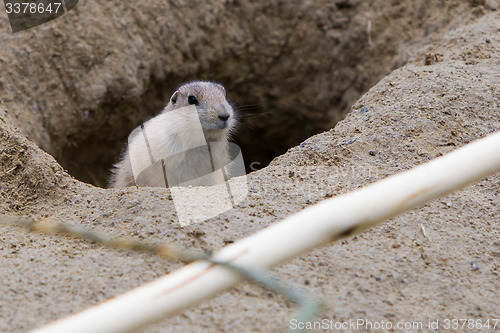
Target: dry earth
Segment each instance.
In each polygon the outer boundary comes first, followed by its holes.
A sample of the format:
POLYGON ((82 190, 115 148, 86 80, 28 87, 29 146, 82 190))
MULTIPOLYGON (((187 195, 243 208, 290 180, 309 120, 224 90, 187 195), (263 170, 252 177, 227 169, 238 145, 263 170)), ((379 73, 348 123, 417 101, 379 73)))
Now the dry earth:
MULTIPOLYGON (((82 2, 64 17, 28 31, 12 34, 5 13, 0 13, 0 212, 80 225, 113 235, 213 250, 251 234, 311 204, 346 192, 440 156, 500 128, 500 18, 497 1, 306 1, 298 3, 275 1, 213 1, 192 5, 182 1, 115 2, 109 1, 82 2), (238 138, 248 162, 266 162, 298 143, 263 169, 249 174, 249 196, 234 209, 203 223, 180 228, 168 190, 151 188, 103 189, 108 169, 117 156, 130 130, 159 110, 177 84, 193 78, 215 79, 225 84, 235 105, 254 105, 240 108, 243 118, 238 138)), ((280 278, 324 300, 327 306, 318 317, 340 321, 363 318, 375 321, 423 321, 449 318, 500 319, 500 177, 496 175, 403 215, 356 237, 312 251, 273 270, 280 278), (422 234, 421 225, 425 226, 430 240, 422 234)), ((31 234, 18 227, 0 225, 1 269, 0 332, 23 332, 94 305, 182 266, 147 255, 114 250, 63 236, 31 234)), ((250 331, 271 332, 285 330, 296 306, 252 284, 244 283, 177 316, 153 325, 143 332, 219 332, 250 331)))

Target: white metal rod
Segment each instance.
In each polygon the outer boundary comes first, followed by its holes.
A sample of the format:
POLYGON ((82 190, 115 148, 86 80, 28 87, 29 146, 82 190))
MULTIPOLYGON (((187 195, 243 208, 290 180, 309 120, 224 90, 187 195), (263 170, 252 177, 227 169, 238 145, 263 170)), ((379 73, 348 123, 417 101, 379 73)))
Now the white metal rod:
MULTIPOLYGON (((213 257, 218 260, 223 260, 249 268, 265 269, 281 263, 309 250, 335 240, 357 233, 397 215, 480 179, 500 171, 500 131, 420 166, 387 178, 345 195, 325 200, 259 232, 222 249, 213 257)), ((204 262, 194 262, 163 277, 96 306, 33 331, 37 333, 98 332, 130 332, 179 312, 236 284, 243 278, 230 269, 204 262)))

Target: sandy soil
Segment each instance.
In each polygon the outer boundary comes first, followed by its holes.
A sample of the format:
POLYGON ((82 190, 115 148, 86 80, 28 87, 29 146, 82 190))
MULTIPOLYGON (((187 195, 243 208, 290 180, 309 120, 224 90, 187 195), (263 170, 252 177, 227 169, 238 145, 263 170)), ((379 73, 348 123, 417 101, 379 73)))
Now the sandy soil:
MULTIPOLYGON (((179 22, 183 4, 172 5, 168 12, 176 21, 150 20, 162 6, 153 0, 142 12, 131 5, 112 6, 103 0, 92 6, 83 1, 74 12, 54 22, 17 35, 9 34, 5 13, 0 15, 2 45, 0 63, 0 212, 84 226, 107 234, 213 250, 251 234, 325 198, 341 194, 440 156, 500 128, 500 18, 495 1, 433 2, 425 6, 416 1, 396 2, 374 1, 371 6, 355 1, 337 1, 329 8, 322 3, 301 5, 305 15, 293 31, 294 4, 228 2, 227 9, 207 1, 205 21, 171 27, 169 22, 179 22), (242 131, 242 145, 259 139, 275 154, 320 131, 272 161, 268 167, 248 175, 250 194, 238 207, 208 221, 180 228, 170 194, 165 189, 139 188, 112 190, 98 187, 130 129, 154 112, 175 85, 196 75, 217 78, 234 89, 233 100, 259 103, 256 113, 268 116, 254 117, 242 131), (97 28, 65 34, 61 26, 75 27, 92 22, 97 28), (205 31, 219 42, 218 47, 196 42, 205 31), (245 23, 221 33, 212 30, 237 19, 245 23), (170 34, 154 39, 168 28, 186 32, 180 40, 170 34), (371 46, 367 37, 367 17, 372 19, 371 46), (72 161, 90 161, 86 166, 68 167, 72 161), (278 53, 265 54, 271 45, 280 45, 278 53), (338 59, 343 50, 359 57, 338 59), (283 127, 276 126, 285 117, 291 124, 283 127), (261 29, 276 29, 276 34, 262 34, 261 29), (255 13, 263 14, 256 24, 252 18, 255 13), (344 119, 332 127, 350 105, 344 119), (342 32, 351 32, 352 39, 342 37, 342 32), (235 67, 247 75, 233 75, 235 67), (298 70, 291 76, 294 58, 298 70), (175 52, 166 47, 176 42, 175 52)), ((313 251, 272 270, 280 278, 323 300, 327 306, 318 317, 339 322, 366 318, 375 322, 424 322, 456 318, 500 319, 499 293, 500 287, 500 175, 496 175, 396 218, 361 235, 313 251), (423 236, 422 224, 432 242, 423 236)), ((136 252, 122 252, 63 236, 32 234, 18 227, 1 225, 0 252, 2 256, 0 314, 0 332, 23 332, 84 309, 161 276, 183 265, 136 252)), ((250 283, 244 283, 177 316, 148 327, 144 332, 253 332, 285 331, 296 309, 293 304, 250 283)), ((255 154, 248 160, 265 162, 266 158, 255 154)))

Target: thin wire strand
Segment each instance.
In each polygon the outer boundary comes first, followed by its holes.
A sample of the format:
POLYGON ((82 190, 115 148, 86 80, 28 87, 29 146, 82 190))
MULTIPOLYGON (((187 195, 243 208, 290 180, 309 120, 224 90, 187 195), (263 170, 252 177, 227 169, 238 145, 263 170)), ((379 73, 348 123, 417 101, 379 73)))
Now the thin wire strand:
MULTIPOLYGON (((128 250, 149 253, 168 260, 178 260, 185 263, 189 263, 198 260, 204 260, 230 269, 243 276, 252 282, 259 284, 261 286, 285 297, 299 306, 299 310, 296 317, 298 323, 303 323, 312 319, 321 310, 321 304, 309 297, 303 292, 286 286, 267 271, 254 268, 248 268, 222 261, 216 260, 211 257, 210 253, 197 251, 191 249, 159 243, 148 243, 127 238, 115 238, 78 226, 53 222, 46 219, 40 222, 30 217, 22 216, 12 216, 0 214, 0 223, 20 226, 25 228, 31 232, 39 232, 66 235, 74 238, 81 239, 104 246, 122 250, 128 250)), ((295 329, 290 332, 302 332, 302 329, 295 329)), ((296 327, 305 327, 305 325, 296 325, 296 327)))

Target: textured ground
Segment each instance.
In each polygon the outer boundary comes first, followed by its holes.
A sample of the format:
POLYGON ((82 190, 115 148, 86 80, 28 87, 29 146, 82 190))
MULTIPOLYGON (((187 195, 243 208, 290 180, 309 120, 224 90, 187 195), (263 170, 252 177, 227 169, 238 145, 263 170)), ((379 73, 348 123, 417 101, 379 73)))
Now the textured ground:
MULTIPOLYGON (((94 5, 84 2, 60 20, 16 35, 9 33, 5 13, 0 14, 1 37, 0 70, 0 212, 81 225, 113 235, 213 249, 253 233, 311 204, 349 191, 444 154, 500 128, 500 18, 494 1, 440 2, 419 5, 420 1, 362 3, 355 1, 337 1, 332 5, 304 2, 302 18, 295 22, 297 10, 292 3, 269 2, 265 5, 231 0, 223 7, 216 2, 205 4, 207 13, 191 21, 180 15, 186 9, 181 4, 153 2, 141 10, 130 4, 112 5, 103 1, 94 5), (234 209, 209 221, 182 228, 177 222, 171 197, 166 189, 134 188, 110 191, 96 186, 102 181, 103 166, 88 156, 116 155, 129 130, 161 104, 177 83, 196 76, 218 79, 234 90, 233 100, 259 104, 258 114, 242 132, 247 141, 270 146, 276 152, 322 129, 331 128, 351 103, 345 118, 328 131, 313 136, 274 160, 268 167, 249 175, 249 197, 234 209), (78 32, 70 34, 61 29, 65 25, 78 32), (94 186, 74 179, 65 169, 78 179, 92 181, 94 186), (89 165, 70 167, 71 160, 78 162, 89 165), (161 9, 167 14, 152 20, 161 9), (281 139, 293 135, 287 146, 281 139), (212 43, 200 37, 205 31, 212 43), (343 50, 352 56, 341 60, 343 50), (372 19, 370 40, 367 26, 372 19), (164 32, 177 28, 175 35, 164 32), (351 32, 349 40, 341 32, 351 32)), ((341 321, 363 318, 378 322, 421 321, 450 318, 499 319, 498 292, 500 285, 500 179, 497 175, 405 214, 356 237, 312 251, 273 270, 279 277, 323 299, 327 305, 319 317, 341 321), (422 224, 431 240, 423 236, 422 224)), ((165 274, 182 265, 131 252, 121 252, 65 237, 31 234, 18 227, 0 226, 1 285, 0 332, 22 332, 81 310, 165 274)), ((294 305, 247 282, 195 307, 147 328, 143 332, 217 332, 286 330, 295 310, 294 305)))

